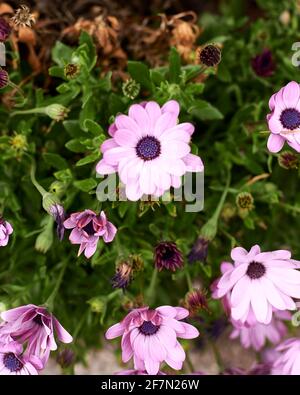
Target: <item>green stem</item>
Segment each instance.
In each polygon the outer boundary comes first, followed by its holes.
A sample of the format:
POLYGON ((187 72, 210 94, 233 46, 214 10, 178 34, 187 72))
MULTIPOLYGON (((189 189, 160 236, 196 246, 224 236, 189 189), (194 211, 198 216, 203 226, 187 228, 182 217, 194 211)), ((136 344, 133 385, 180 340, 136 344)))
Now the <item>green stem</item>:
POLYGON ((195 372, 195 369, 193 364, 190 358, 189 353, 190 352, 186 351, 186 359, 187 365, 191 373, 195 372))
POLYGON ((189 272, 187 270, 185 273, 188 286, 189 290, 189 291, 193 291, 193 286, 191 277, 189 272))
POLYGON ((217 347, 215 342, 210 340, 209 341, 209 342, 211 346, 216 362, 218 366, 219 372, 222 372, 224 369, 224 364, 220 353, 218 347, 217 347))
POLYGON ((49 310, 52 311, 54 307, 54 302, 57 294, 61 285, 64 275, 68 262, 68 260, 67 259, 62 262, 61 272, 60 270, 60 272, 55 286, 53 290, 44 304, 45 305, 46 305, 49 310))
POLYGON ((25 110, 20 110, 14 111, 9 115, 12 117, 16 115, 29 114, 39 113, 40 114, 45 114, 45 108, 43 107, 39 108, 37 108, 25 110))
POLYGON ((157 278, 157 276, 158 272, 156 268, 153 271, 150 284, 148 289, 147 291, 147 295, 148 303, 151 305, 155 300, 155 289, 157 278))
POLYGON ((36 164, 34 158, 33 159, 30 155, 31 162, 32 162, 30 171, 30 175, 31 181, 36 188, 43 197, 47 192, 38 182, 36 179, 35 175, 36 171, 36 164))
POLYGON ((226 184, 223 192, 217 207, 212 217, 215 221, 217 221, 219 217, 225 202, 229 189, 231 178, 231 173, 229 170, 228 174, 226 184))

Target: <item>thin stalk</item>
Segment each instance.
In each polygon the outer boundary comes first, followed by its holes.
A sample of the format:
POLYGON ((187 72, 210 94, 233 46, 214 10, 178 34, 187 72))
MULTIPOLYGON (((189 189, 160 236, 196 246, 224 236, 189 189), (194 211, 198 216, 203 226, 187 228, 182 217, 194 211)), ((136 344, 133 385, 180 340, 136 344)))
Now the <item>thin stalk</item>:
POLYGON ((67 259, 62 262, 62 266, 60 272, 55 286, 53 290, 47 299, 45 303, 45 304, 50 311, 52 311, 54 306, 54 302, 61 285, 65 272, 68 262, 68 260, 67 259))
POLYGON ((147 292, 147 297, 150 305, 151 304, 155 302, 155 286, 156 286, 158 270, 155 268, 153 271, 150 284, 148 289, 147 292))

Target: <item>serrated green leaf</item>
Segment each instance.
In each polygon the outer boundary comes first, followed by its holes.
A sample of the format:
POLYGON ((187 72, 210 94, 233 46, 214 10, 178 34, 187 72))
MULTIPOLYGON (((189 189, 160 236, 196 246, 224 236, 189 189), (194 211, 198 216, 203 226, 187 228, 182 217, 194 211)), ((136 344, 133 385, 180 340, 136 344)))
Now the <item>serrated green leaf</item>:
POLYGON ((84 152, 86 151, 86 147, 83 145, 82 145, 78 139, 72 139, 65 144, 66 148, 73 152, 80 153, 80 152, 84 152))

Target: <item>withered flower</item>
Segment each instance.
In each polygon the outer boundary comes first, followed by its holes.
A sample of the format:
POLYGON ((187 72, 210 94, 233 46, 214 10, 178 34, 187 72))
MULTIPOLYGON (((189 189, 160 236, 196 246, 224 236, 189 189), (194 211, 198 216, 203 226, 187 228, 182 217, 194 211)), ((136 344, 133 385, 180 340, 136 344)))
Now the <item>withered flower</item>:
POLYGON ((113 289, 114 288, 120 288, 124 290, 128 286, 132 279, 133 275, 132 271, 133 271, 132 267, 129 262, 124 261, 120 263, 119 263, 117 267, 116 272, 111 281, 113 289))
POLYGON ((15 27, 31 27, 35 22, 35 18, 33 14, 30 11, 29 7, 25 5, 20 5, 20 8, 17 9, 14 16, 11 19, 15 27))
POLYGON ((212 44, 209 44, 199 49, 199 60, 201 64, 208 67, 212 67, 216 66, 220 63, 221 59, 221 52, 220 48, 216 45, 212 44))

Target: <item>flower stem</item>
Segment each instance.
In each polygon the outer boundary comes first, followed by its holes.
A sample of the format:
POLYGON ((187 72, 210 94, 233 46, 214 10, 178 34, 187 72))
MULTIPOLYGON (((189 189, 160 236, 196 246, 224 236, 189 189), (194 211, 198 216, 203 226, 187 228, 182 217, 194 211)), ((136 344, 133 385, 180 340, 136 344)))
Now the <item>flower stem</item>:
POLYGON ((61 269, 57 280, 55 286, 53 290, 49 296, 44 304, 45 305, 46 305, 49 310, 52 311, 54 307, 54 302, 57 294, 61 285, 64 275, 68 262, 68 261, 66 258, 62 263, 61 269))
POLYGON ((155 268, 153 271, 150 284, 148 290, 147 289, 147 294, 148 304, 150 305, 155 302, 155 289, 157 278, 158 270, 155 268))
POLYGON ((188 286, 189 291, 192 291, 193 290, 193 286, 191 277, 189 272, 187 270, 185 273, 188 286))
POLYGON ((211 340, 209 340, 210 345, 214 355, 216 362, 217 363, 219 372, 222 372, 224 369, 224 364, 219 350, 215 342, 211 340))
POLYGON ((35 175, 36 171, 36 163, 33 157, 30 156, 31 162, 32 162, 30 172, 30 176, 32 184, 33 184, 42 196, 44 196, 47 192, 38 182, 36 179, 35 175))
POLYGON ((189 355, 189 353, 190 352, 186 351, 186 362, 190 372, 193 373, 195 372, 195 369, 193 364, 189 355))
POLYGON ((43 108, 37 108, 25 110, 20 110, 14 111, 9 115, 12 117, 16 115, 28 114, 32 114, 36 113, 45 114, 45 108, 41 107, 43 108))

